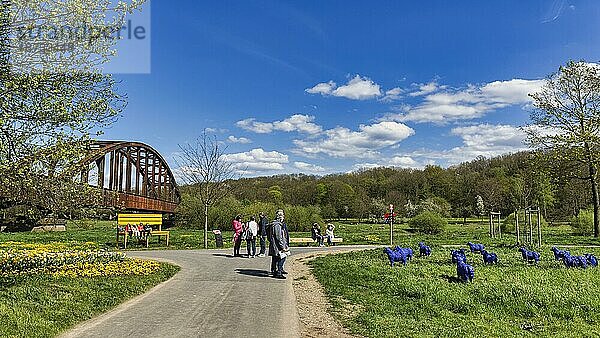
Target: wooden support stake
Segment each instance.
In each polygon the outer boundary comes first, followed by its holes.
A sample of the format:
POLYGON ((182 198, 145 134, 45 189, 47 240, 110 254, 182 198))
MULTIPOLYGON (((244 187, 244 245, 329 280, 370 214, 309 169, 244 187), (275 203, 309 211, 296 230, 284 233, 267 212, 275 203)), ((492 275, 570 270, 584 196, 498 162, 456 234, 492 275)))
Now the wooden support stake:
POLYGON ((517 242, 517 245, 520 245, 520 237, 519 220, 519 214, 517 209, 515 212, 515 226, 517 242))

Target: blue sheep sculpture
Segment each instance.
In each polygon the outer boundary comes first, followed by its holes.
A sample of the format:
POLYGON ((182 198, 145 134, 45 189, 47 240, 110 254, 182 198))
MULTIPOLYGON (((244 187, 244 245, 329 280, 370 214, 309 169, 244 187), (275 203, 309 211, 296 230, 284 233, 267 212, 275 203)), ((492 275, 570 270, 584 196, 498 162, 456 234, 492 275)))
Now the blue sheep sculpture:
POLYGON ((460 261, 467 263, 467 261, 465 251, 464 249, 459 249, 461 250, 451 250, 452 263, 456 263, 460 261))
POLYGON ((457 264, 457 274, 459 279, 464 282, 469 282, 473 280, 474 278, 474 267, 468 264, 461 260, 458 260, 456 264, 457 264))
POLYGON ((540 257, 539 253, 532 251, 530 251, 523 247, 522 247, 518 250, 521 252, 523 259, 524 260, 528 262, 528 263, 534 261, 537 265, 538 261, 539 263, 540 257))
POLYGON ((470 248, 471 253, 477 252, 481 253, 480 252, 485 249, 484 245, 482 244, 475 244, 471 242, 469 242, 467 243, 470 248))
POLYGON ((588 266, 587 258, 584 256, 575 256, 574 258, 576 262, 576 266, 581 268, 586 269, 588 266))
POLYGON ((403 252, 406 257, 408 260, 412 259, 413 255, 414 254, 412 249, 410 248, 404 248, 397 246, 394 249, 394 251, 401 252, 403 252))
POLYGON ((563 264, 568 268, 577 266, 576 265, 576 263, 572 256, 568 255, 567 255, 562 258, 563 264))
POLYGON ((431 248, 423 243, 424 242, 420 242, 419 245, 420 256, 430 256, 431 254, 431 248))
POLYGON ((386 253, 390 262, 390 264, 393 268, 394 264, 394 263, 399 262, 406 266, 407 261, 407 258, 403 251, 399 251, 393 250, 387 247, 384 249, 384 253, 386 253))
POLYGON ((585 256, 589 265, 591 265, 593 267, 597 267, 598 265, 598 261, 596 257, 592 254, 585 254, 585 256))
POLYGON ((551 250, 554 254, 555 260, 562 260, 565 256, 566 255, 570 255, 569 251, 563 250, 561 250, 556 247, 552 247, 551 250))
POLYGON ((481 252, 483 260, 485 264, 497 264, 498 262, 497 254, 492 252, 492 253, 487 252, 486 250, 482 250, 481 252))
POLYGON ((583 256, 577 256, 565 255, 563 258, 563 262, 566 267, 571 268, 581 268, 586 269, 588 266, 588 262, 587 257, 583 256))

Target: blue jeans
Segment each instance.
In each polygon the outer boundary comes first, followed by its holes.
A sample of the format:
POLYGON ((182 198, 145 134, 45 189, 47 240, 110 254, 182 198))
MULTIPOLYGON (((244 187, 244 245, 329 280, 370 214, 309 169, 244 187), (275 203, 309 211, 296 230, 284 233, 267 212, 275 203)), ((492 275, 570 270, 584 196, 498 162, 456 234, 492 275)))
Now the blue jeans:
POLYGON ((260 254, 264 255, 266 251, 266 241, 265 243, 266 236, 260 236, 260 254))
POLYGON ((277 272, 278 274, 282 274, 284 270, 284 266, 286 259, 287 258, 278 258, 277 267, 278 271, 277 272))
POLYGON ((248 256, 255 256, 256 254, 256 239, 257 238, 253 237, 246 240, 248 256))

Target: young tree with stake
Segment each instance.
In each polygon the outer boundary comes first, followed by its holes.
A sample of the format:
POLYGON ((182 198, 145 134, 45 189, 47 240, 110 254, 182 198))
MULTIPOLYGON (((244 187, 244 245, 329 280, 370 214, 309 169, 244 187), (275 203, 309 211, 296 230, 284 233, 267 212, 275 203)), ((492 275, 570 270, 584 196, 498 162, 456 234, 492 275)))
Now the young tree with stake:
POLYGON ((179 167, 180 176, 184 183, 194 187, 193 192, 204 206, 204 247, 208 249, 208 209, 230 193, 231 187, 228 182, 237 178, 236 171, 232 162, 227 161, 224 151, 217 139, 206 134, 206 131, 192 144, 179 145, 180 153, 177 160, 179 167))

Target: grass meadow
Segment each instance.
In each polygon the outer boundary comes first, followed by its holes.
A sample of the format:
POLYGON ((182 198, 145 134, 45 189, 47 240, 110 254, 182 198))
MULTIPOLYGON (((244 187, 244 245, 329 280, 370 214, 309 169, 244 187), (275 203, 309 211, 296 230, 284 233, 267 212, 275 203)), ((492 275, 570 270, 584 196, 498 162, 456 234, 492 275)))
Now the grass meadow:
MULTIPOLYGON (((394 245, 409 246, 417 250, 419 241, 424 241, 434 249, 430 258, 415 258, 408 266, 391 268, 382 249, 321 257, 312 262, 313 271, 331 299, 334 316, 354 332, 369 337, 454 337, 472 335, 497 337, 526 336, 598 336, 597 328, 600 323, 600 269, 567 269, 554 260, 549 248, 553 245, 597 246, 600 242, 592 237, 574 236, 568 223, 557 223, 543 229, 542 260, 538 266, 530 266, 522 262, 515 246, 516 236, 505 233, 501 239, 489 239, 486 220, 469 219, 464 226, 461 219, 449 219, 449 227, 440 235, 420 235, 411 230, 405 222, 394 225, 394 245), (456 267, 450 263, 449 249, 454 246, 466 247, 467 241, 480 242, 499 254, 500 262, 497 266, 483 266, 480 255, 468 256, 476 270, 475 282, 466 284, 456 282, 456 267)), ((53 336, 73 325, 101 313, 167 279, 176 273, 177 267, 162 264, 159 272, 148 276, 131 276, 80 278, 60 277, 40 274, 0 278, 0 336, 53 336)), ((116 251, 116 223, 107 221, 78 221, 68 223, 66 232, 30 233, 0 233, 0 243, 15 242, 36 244, 63 243, 116 251)), ((389 245, 390 227, 386 224, 362 224, 351 220, 344 222, 334 222, 336 236, 343 238, 345 244, 389 245)), ((171 227, 170 249, 199 249, 203 247, 203 232, 197 229, 184 229, 171 227)), ((146 250, 167 249, 163 242, 159 244, 152 240, 148 249, 142 244, 131 240, 128 250, 146 250)), ((599 248, 570 248, 573 254, 594 253, 600 257, 599 248)), ((225 247, 231 247, 232 231, 223 231, 225 247)), ((291 237, 311 237, 307 232, 294 232, 294 226, 290 224, 291 237)), ((215 248, 214 236, 209 233, 209 248, 215 248)))
MULTIPOLYGON (((475 280, 468 284, 459 282, 456 277, 456 266, 450 262, 449 248, 432 245, 433 254, 426 258, 415 257, 407 266, 390 267, 388 259, 381 249, 320 257, 311 262, 314 274, 325 289, 333 305, 333 315, 354 332, 367 337, 460 337, 471 336, 494 337, 587 337, 598 336, 600 297, 600 268, 578 269, 568 269, 554 259, 548 247, 541 248, 542 260, 536 267, 522 262, 520 253, 514 248, 502 246, 488 246, 489 250, 497 252, 500 260, 498 265, 484 266, 480 254, 468 254, 468 260, 475 268, 475 280)), ((600 249, 572 248, 572 254, 594 253, 600 255, 600 249)))
MULTIPOLYGON (((69 221, 66 232, 56 232, 34 233, 29 232, 15 233, 0 233, 0 242, 12 241, 30 243, 77 242, 91 242, 96 243, 98 247, 110 250, 116 250, 116 221, 69 221)), ((410 243, 414 246, 420 241, 425 240, 429 243, 453 245, 460 245, 475 240, 485 243, 491 243, 488 234, 488 224, 486 220, 468 219, 466 225, 462 225, 462 219, 448 219, 449 225, 444 233, 437 235, 422 235, 414 233, 408 226, 406 222, 400 222, 394 225, 394 243, 410 243)), ((336 227, 335 236, 343 238, 343 244, 354 245, 359 244, 382 245, 390 245, 390 226, 386 224, 370 224, 360 223, 355 220, 332 222, 336 227)), ((164 238, 159 245, 156 239, 152 238, 148 249, 152 250, 163 249, 203 249, 203 230, 195 229, 174 227, 170 229, 170 244, 168 248, 164 245, 164 238)), ((571 227, 566 223, 557 223, 543 229, 543 240, 544 244, 567 245, 600 245, 600 240, 587 236, 575 236, 571 234, 571 227)), ((504 234, 503 238, 493 241, 498 245, 513 245, 516 241, 516 237, 512 234, 504 234)), ((143 244, 130 239, 128 243, 128 250, 147 250, 143 244)), ((223 235, 225 247, 232 247, 233 231, 223 231, 223 235)), ((296 232, 294 225, 289 225, 291 237, 310 237, 310 232, 296 232)), ((216 248, 214 235, 209 233, 209 248, 216 248)), ((322 224, 322 233, 325 230, 322 224)))
POLYGON ((145 276, 121 276, 84 278, 80 277, 64 277, 45 274, 38 274, 15 276, 0 276, 0 337, 53 337, 68 329, 78 323, 84 321, 104 312, 133 297, 145 292, 154 286, 170 278, 180 269, 170 264, 161 263, 158 272, 145 276))

